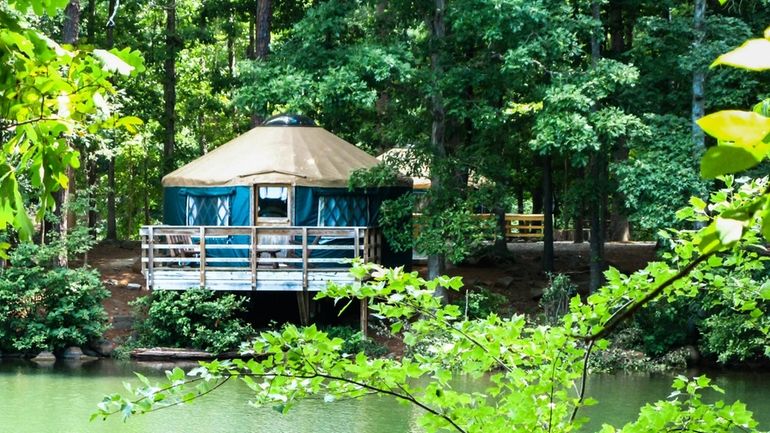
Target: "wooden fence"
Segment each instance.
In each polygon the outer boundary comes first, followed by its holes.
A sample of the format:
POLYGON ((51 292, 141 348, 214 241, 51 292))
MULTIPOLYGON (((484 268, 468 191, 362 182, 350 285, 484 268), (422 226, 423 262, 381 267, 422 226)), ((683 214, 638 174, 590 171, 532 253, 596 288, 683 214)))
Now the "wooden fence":
MULTIPOLYGON (((524 239, 525 240, 542 240, 543 236, 544 222, 544 214, 505 214, 505 226, 506 240, 524 239)), ((420 231, 420 225, 419 221, 423 214, 413 213, 414 237, 418 236, 420 231)), ((495 214, 483 213, 475 216, 481 219, 493 219, 497 217, 495 214)))

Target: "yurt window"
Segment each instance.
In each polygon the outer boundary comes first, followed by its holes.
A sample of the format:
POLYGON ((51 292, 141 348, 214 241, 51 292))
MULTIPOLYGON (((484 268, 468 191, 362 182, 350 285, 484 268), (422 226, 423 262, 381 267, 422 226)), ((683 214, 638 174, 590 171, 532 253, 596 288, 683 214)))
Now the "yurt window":
POLYGON ((198 226, 202 225, 213 226, 229 226, 231 213, 230 208, 230 196, 198 196, 188 195, 186 202, 186 223, 190 226, 198 226))
POLYGON ((367 197, 362 196, 336 195, 320 196, 319 199, 318 226, 364 226, 368 225, 369 218, 367 197))
POLYGON ((289 221, 289 190, 288 186, 261 186, 257 188, 258 192, 257 209, 258 207, 258 219, 272 221, 289 221))

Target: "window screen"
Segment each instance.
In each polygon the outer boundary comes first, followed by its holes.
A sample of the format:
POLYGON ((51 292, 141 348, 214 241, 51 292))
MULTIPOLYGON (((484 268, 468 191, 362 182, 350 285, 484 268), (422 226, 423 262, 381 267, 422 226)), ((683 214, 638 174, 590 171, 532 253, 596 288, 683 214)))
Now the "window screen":
POLYGON ((211 226, 229 226, 231 213, 230 208, 230 196, 196 196, 188 195, 186 203, 186 224, 190 226, 210 225, 211 226))
POLYGON ((319 198, 319 209, 318 226, 366 226, 369 219, 368 213, 367 198, 360 196, 323 196, 319 198))
POLYGON ((258 188, 258 218, 273 218, 288 219, 288 187, 276 186, 263 186, 258 188))

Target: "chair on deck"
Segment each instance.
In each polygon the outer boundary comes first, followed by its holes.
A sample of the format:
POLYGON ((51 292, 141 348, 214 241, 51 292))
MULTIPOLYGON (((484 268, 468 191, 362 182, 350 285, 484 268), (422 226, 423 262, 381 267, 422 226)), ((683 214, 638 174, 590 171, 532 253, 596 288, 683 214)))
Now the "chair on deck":
MULTIPOLYGON (((172 235, 165 235, 166 241, 169 245, 179 245, 179 248, 169 248, 169 257, 186 258, 200 257, 200 252, 193 247, 188 246, 194 244, 191 235, 187 234, 176 234, 172 235)), ((180 260, 180 266, 182 263, 180 260)))

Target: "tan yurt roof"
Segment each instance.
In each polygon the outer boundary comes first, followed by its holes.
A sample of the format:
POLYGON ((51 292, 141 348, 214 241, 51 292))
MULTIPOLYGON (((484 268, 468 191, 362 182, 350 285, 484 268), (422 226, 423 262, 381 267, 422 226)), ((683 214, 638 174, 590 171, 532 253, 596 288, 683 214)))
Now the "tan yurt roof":
POLYGON ((347 186, 349 176, 354 170, 374 167, 380 162, 371 155, 320 127, 310 126, 258 126, 165 176, 162 181, 163 186, 228 186, 276 183, 309 186, 325 186, 342 187, 347 186))
POLYGON ((376 157, 378 160, 385 162, 397 169, 402 176, 410 177, 412 181, 413 189, 417 189, 426 190, 431 188, 431 181, 429 177, 429 169, 427 164, 422 164, 416 169, 409 168, 414 162, 415 157, 414 152, 411 148, 393 148, 376 157))

